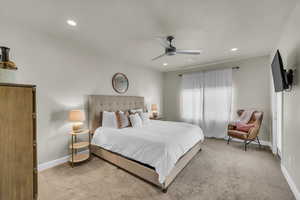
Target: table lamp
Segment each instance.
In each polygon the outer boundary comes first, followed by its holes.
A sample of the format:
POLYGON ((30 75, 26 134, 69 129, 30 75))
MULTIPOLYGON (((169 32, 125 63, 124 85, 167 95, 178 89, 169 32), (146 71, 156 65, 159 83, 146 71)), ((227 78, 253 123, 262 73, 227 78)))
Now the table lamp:
POLYGON ((73 130, 74 132, 78 132, 82 129, 83 123, 84 120, 85 122, 85 116, 83 111, 81 110, 71 110, 69 114, 69 120, 73 122, 74 122, 73 125, 73 130))
POLYGON ((157 104, 152 104, 151 106, 152 116, 153 118, 157 118, 158 116, 158 108, 157 104))

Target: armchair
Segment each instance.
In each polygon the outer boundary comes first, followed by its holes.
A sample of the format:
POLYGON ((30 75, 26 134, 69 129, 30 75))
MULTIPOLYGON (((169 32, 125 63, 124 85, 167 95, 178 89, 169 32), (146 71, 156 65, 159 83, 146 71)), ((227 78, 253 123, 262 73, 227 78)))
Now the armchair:
MULTIPOLYGON (((237 129, 236 125, 232 124, 229 124, 228 127, 228 139, 227 144, 229 144, 230 140, 233 138, 237 138, 243 140, 244 140, 244 145, 245 152, 247 149, 247 145, 251 143, 252 142, 257 142, 259 145, 260 148, 261 146, 258 136, 262 121, 263 117, 263 112, 259 111, 255 111, 252 115, 250 121, 249 120, 248 124, 252 124, 254 126, 250 128, 248 132, 242 131, 237 129)), ((238 116, 241 116, 244 111, 245 110, 238 110, 237 112, 238 116)))

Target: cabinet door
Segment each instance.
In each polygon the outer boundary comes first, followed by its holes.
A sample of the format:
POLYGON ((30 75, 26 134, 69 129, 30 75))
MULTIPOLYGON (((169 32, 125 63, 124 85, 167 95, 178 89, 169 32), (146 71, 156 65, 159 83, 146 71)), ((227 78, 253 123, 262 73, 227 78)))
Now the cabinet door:
POLYGON ((18 87, 0 86, 0 200, 29 200, 33 199, 33 182, 34 178, 33 173, 33 122, 32 115, 33 107, 32 88, 18 87))

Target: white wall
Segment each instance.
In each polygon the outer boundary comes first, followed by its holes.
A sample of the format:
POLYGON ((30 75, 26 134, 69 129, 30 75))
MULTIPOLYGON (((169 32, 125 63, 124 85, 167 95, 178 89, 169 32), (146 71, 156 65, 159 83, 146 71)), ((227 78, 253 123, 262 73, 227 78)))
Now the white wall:
MULTIPOLYGON (((300 142, 300 85, 299 81, 300 73, 300 10, 300 3, 298 3, 291 15, 286 25, 283 30, 284 30, 276 48, 274 49, 279 49, 285 66, 289 69, 290 68, 296 69, 295 76, 295 84, 291 92, 284 92, 283 101, 283 124, 282 147, 282 164, 286 169, 296 186, 298 190, 298 198, 300 199, 300 142)), ((271 56, 273 59, 274 53, 271 56)))
POLYGON ((1 40, 0 46, 3 45, 11 48, 12 56, 12 60, 15 61, 19 69, 18 71, 14 71, 0 70, 0 82, 9 82, 37 84, 37 100, 38 118, 37 123, 38 131, 38 155, 39 163, 43 163, 49 161, 62 157, 68 154, 68 143, 70 138, 67 133, 71 128, 71 124, 67 121, 68 111, 74 108, 83 108, 85 99, 85 95, 94 94, 104 94, 117 95, 114 91, 111 85, 111 79, 114 73, 118 72, 122 72, 126 74, 130 83, 129 89, 126 95, 131 95, 144 96, 146 104, 156 103, 162 106, 162 73, 154 70, 124 64, 116 58, 107 58, 101 55, 97 55, 86 48, 75 45, 76 41, 70 43, 50 36, 46 34, 28 30, 23 25, 18 27, 1 24, 0 36, 1 40))
POLYGON ((270 128, 271 124, 270 119, 270 77, 269 70, 270 66, 269 61, 269 56, 262 56, 239 61, 201 67, 189 70, 169 72, 164 73, 164 114, 168 120, 180 121, 180 96, 181 78, 177 74, 184 73, 189 73, 195 71, 239 66, 241 69, 233 71, 233 105, 232 109, 234 113, 232 117, 236 117, 235 113, 237 109, 242 109, 253 108, 264 111, 264 117, 259 139, 266 141, 270 141, 270 128))

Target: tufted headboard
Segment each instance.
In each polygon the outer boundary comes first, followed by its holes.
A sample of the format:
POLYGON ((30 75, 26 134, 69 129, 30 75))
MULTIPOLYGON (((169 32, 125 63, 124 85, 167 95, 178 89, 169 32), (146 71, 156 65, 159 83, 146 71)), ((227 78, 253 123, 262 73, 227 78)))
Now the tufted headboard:
POLYGON ((132 96, 119 96, 99 95, 89 95, 88 98, 88 120, 89 128, 92 132, 93 133, 101 124, 102 119, 101 118, 101 112, 104 111, 109 111, 126 110, 140 108, 144 108, 144 97, 132 96))

